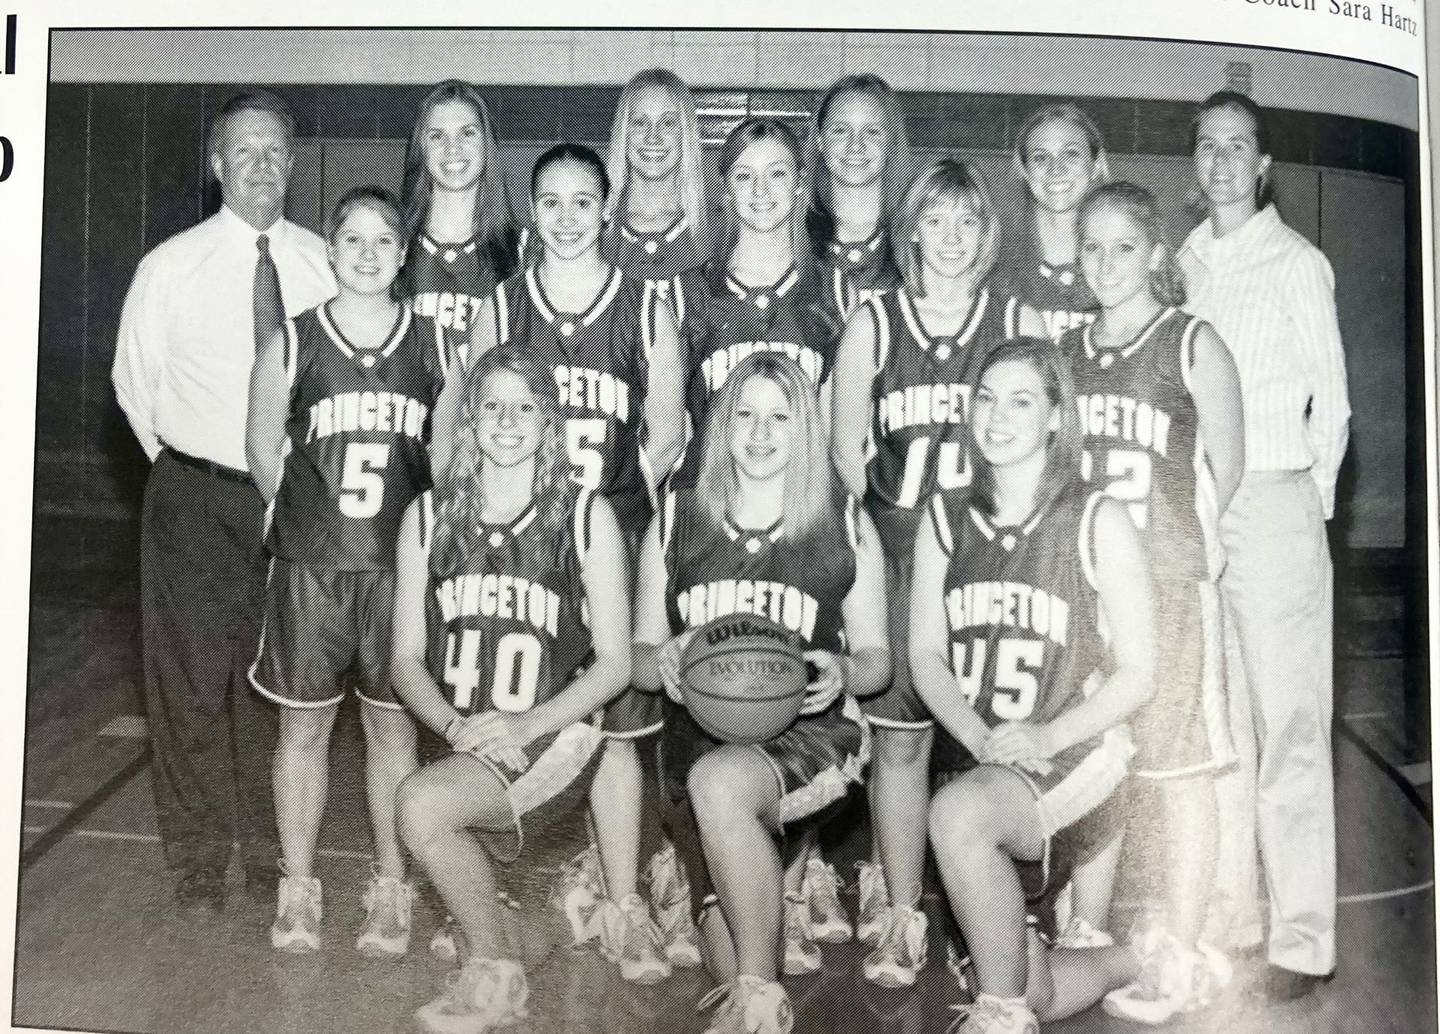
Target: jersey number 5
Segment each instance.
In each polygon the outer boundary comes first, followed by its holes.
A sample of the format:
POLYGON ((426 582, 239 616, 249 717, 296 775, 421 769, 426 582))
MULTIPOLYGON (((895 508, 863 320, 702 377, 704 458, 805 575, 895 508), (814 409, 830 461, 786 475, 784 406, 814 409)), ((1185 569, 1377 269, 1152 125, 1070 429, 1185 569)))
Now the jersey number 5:
MULTIPOLYGON (((529 710, 535 703, 542 659, 542 645, 534 635, 522 632, 509 632, 497 641, 490 702, 496 710, 517 714, 529 710)), ((452 693, 453 706, 462 713, 469 712, 481 680, 479 661, 482 633, 476 629, 464 629, 460 633, 450 632, 447 637, 444 678, 452 693)))
POLYGON ((382 472, 387 465, 391 446, 386 443, 359 443, 351 442, 345 449, 338 505, 341 513, 348 517, 367 520, 379 513, 383 503, 385 484, 382 472))
MULTIPOLYGON (((1030 717, 1036 707, 1039 686, 1036 674, 1043 666, 1045 643, 1039 640, 1006 638, 998 640, 996 649, 991 708, 996 718, 1002 721, 1023 721, 1030 717)), ((969 703, 974 706, 986 681, 987 641, 979 640, 971 644, 968 658, 965 643, 952 643, 952 669, 962 692, 969 703)))
POLYGON ((571 418, 566 420, 566 440, 568 457, 574 469, 574 479, 585 488, 597 491, 601 486, 604 467, 604 457, 602 451, 606 438, 606 421, 602 418, 571 418))

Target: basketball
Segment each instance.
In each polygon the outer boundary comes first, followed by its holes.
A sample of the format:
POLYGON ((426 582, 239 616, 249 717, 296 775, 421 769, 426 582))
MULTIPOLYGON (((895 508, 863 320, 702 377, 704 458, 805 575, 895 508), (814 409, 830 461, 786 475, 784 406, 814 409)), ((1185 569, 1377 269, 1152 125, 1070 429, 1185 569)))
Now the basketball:
POLYGON ((798 718, 808 682, 807 666, 795 636, 777 623, 755 615, 739 614, 719 618, 701 627, 688 643, 681 662, 682 689, 686 705, 697 723, 711 735, 730 743, 753 744, 774 738, 790 727, 798 718))

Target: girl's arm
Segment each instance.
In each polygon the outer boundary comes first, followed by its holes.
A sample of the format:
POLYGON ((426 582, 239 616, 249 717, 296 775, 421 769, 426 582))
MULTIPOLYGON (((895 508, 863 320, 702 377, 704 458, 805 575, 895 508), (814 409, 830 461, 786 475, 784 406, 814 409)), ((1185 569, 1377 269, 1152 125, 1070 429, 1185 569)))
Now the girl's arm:
POLYGON ((1195 334, 1192 368, 1189 374, 1191 394, 1195 402, 1206 453, 1216 485, 1219 512, 1224 513, 1239 486, 1245 466, 1243 412, 1240 380, 1232 355, 1211 326, 1202 323, 1195 334))
POLYGON ((448 468, 453 449, 453 432, 459 420, 466 372, 480 355, 494 347, 497 343, 494 295, 490 295, 482 302, 477 317, 471 325, 470 339, 466 344, 455 349, 433 412, 430 447, 431 468, 437 483, 448 468))
POLYGON ((849 654, 836 656, 841 675, 843 691, 861 699, 879 692, 889 684, 892 673, 892 660, 888 637, 888 615, 885 588, 884 557, 878 534, 867 512, 857 506, 856 574, 854 582, 842 605, 842 614, 849 654))
POLYGON ((832 386, 831 430, 833 458, 838 472, 847 489, 858 498, 864 496, 867 486, 865 444, 870 432, 873 384, 878 372, 875 362, 876 332, 875 311, 868 303, 856 309, 847 323, 840 342, 834 370, 829 380, 832 386))
POLYGON ((950 666, 951 647, 944 605, 944 585, 949 559, 942 548, 934 528, 933 508, 927 507, 914 547, 909 626, 909 658, 913 685, 937 721, 977 759, 982 756, 991 731, 961 691, 950 666))
MULTIPOLYGON (((678 323, 671 306, 662 301, 655 303, 655 324, 649 359, 649 380, 645 405, 646 437, 645 449, 652 473, 657 482, 664 478, 678 460, 685 443, 684 358, 681 353, 678 323)), ((658 484, 651 484, 652 491, 658 488, 658 484)))
POLYGON ((661 514, 657 513, 650 523, 641 545, 636 595, 632 682, 636 687, 649 692, 657 692, 663 689, 679 703, 678 662, 684 645, 692 633, 688 632, 672 639, 665 599, 667 575, 660 533, 661 514))
POLYGON ((463 719, 445 697, 426 664, 427 634, 425 599, 429 579, 427 551, 422 547, 419 532, 421 500, 417 498, 409 504, 403 516, 397 542, 391 654, 391 678, 397 696, 424 725, 450 741, 463 719))
POLYGON ((268 507, 276 494, 282 469, 282 451, 286 436, 286 423, 289 411, 290 387, 283 363, 285 332, 283 327, 265 344, 257 355, 251 371, 246 431, 246 455, 251 474, 268 507))

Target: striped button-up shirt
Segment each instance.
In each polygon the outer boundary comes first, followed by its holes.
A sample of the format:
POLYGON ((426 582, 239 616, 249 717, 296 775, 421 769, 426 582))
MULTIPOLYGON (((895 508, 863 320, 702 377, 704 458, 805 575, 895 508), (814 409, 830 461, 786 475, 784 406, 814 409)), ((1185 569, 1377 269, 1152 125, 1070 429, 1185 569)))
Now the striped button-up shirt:
POLYGON ((1242 226, 1217 239, 1208 218, 1190 234, 1178 258, 1187 280, 1189 310, 1212 323, 1234 356, 1242 388, 1246 471, 1309 470, 1317 486, 1327 520, 1333 515, 1336 478, 1347 444, 1350 411, 1344 357, 1335 307, 1333 270, 1321 251, 1283 222, 1272 204, 1253 216, 1242 226))

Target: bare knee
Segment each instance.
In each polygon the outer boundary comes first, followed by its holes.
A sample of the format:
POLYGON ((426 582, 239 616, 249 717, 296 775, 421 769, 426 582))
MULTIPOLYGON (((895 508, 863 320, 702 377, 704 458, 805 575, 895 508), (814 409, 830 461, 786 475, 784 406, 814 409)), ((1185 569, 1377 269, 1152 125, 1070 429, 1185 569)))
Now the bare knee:
POLYGON ((407 712, 364 702, 361 709, 362 723, 368 750, 373 756, 383 756, 397 754, 414 754, 416 735, 414 723, 407 712))
POLYGON ((397 792, 396 817, 399 830, 406 847, 417 856, 423 856, 428 846, 438 834, 448 831, 442 817, 449 810, 442 807, 444 789, 425 768, 411 773, 400 784, 397 792))
POLYGON ((877 727, 873 738, 874 760, 877 766, 890 769, 922 767, 928 767, 933 737, 933 729, 901 729, 877 727))
POLYGON ((936 851, 954 854, 993 849, 999 840, 994 821, 994 808, 987 792, 987 782, 983 770, 977 769, 948 783, 933 795, 929 813, 929 834, 936 851))
POLYGON ((687 787, 691 803, 698 819, 704 824, 706 817, 737 816, 755 810, 747 807, 745 790, 748 772, 737 748, 721 746, 704 755, 694 763, 687 778, 687 787))
POLYGON ((305 753, 328 750, 330 735, 338 708, 333 706, 318 709, 290 707, 281 707, 278 736, 280 749, 305 753))

